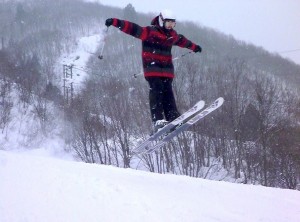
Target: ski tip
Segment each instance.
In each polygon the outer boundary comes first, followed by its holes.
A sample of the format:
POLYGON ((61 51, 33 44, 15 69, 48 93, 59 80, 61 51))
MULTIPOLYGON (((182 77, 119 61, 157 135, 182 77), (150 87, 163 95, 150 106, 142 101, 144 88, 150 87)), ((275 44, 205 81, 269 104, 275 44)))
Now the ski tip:
POLYGON ((224 98, 222 97, 217 98, 219 99, 215 99, 217 100, 213 103, 216 104, 217 108, 218 107, 222 106, 224 102, 224 98))
POLYGON ((198 101, 196 105, 202 107, 204 107, 205 103, 205 101, 203 100, 199 100, 201 101, 198 101))
POLYGON ((210 107, 215 109, 223 105, 224 101, 224 98, 222 97, 220 97, 216 99, 210 106, 210 107))
POLYGON ((221 103, 225 102, 224 101, 224 98, 223 97, 219 97, 217 100, 221 103))

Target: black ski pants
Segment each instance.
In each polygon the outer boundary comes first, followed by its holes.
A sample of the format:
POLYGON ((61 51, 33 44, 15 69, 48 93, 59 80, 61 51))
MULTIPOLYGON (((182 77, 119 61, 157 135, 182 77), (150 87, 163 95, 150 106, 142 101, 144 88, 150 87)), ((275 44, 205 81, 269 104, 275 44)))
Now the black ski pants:
POLYGON ((175 100, 172 88, 172 83, 173 79, 171 78, 159 77, 146 77, 147 82, 148 81, 150 89, 149 94, 149 98, 150 108, 152 120, 154 123, 155 121, 164 119, 168 121, 171 121, 177 118, 180 114, 177 109, 175 100))

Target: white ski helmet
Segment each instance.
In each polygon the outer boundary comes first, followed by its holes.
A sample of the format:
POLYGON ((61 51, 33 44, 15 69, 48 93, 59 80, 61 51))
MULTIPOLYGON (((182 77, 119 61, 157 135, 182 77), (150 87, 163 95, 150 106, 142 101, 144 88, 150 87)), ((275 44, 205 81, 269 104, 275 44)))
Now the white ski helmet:
POLYGON ((159 15, 159 24, 162 28, 163 26, 165 18, 166 19, 172 20, 176 21, 176 18, 174 14, 171 10, 167 9, 166 9, 162 11, 161 12, 159 15))

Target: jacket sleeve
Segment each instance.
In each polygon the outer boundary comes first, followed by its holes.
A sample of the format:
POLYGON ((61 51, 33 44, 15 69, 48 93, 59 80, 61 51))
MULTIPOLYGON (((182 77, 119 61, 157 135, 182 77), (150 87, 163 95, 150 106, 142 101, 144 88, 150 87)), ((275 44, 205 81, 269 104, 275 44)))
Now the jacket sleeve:
POLYGON ((178 37, 174 44, 180 47, 189 49, 193 51, 194 51, 197 45, 191 41, 186 38, 186 37, 181 34, 178 34, 178 37))
POLYGON ((123 32, 132 36, 138 38, 142 40, 144 40, 146 39, 148 35, 148 31, 147 27, 142 27, 132 22, 126 21, 127 20, 122 20, 115 18, 113 18, 113 23, 112 25, 118 28, 123 32))

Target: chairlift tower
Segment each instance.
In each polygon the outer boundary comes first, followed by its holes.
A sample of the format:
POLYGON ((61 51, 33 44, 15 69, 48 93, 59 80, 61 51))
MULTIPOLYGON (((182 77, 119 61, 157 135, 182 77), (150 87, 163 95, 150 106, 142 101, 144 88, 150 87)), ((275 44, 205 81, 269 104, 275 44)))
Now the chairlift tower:
POLYGON ((69 105, 72 102, 74 93, 73 82, 73 64, 69 65, 65 65, 64 63, 63 68, 63 87, 64 99, 65 103, 69 105))

